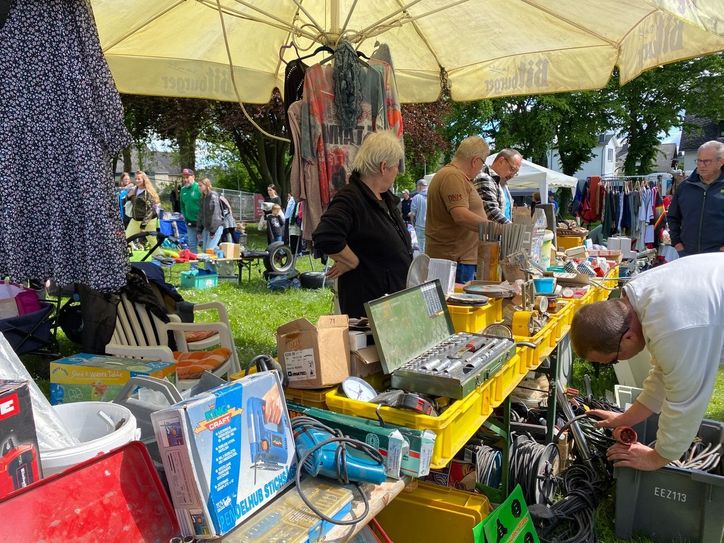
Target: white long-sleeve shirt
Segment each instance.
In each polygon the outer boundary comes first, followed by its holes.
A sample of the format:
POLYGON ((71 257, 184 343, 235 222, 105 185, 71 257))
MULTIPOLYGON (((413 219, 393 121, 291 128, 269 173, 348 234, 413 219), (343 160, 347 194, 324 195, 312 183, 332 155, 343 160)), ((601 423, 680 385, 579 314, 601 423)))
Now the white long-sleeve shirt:
POLYGON ((644 406, 660 415, 655 449, 663 457, 671 460, 678 459, 688 448, 696 435, 712 394, 719 365, 724 363, 724 253, 710 253, 686 257, 645 272, 630 282, 624 290, 641 323, 647 347, 652 356, 652 366, 643 386, 644 390, 638 399, 644 406))

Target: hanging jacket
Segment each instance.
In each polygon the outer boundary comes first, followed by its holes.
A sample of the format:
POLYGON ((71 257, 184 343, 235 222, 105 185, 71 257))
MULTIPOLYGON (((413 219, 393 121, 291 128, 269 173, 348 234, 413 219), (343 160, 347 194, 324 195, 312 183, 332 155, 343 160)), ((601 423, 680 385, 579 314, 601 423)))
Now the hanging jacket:
POLYGON ((218 193, 212 190, 208 194, 204 195, 201 201, 201 205, 198 219, 197 230, 201 230, 202 226, 207 232, 214 233, 221 226, 223 226, 223 218, 221 206, 218 193))
POLYGON ((136 189, 127 194, 126 198, 131 200, 132 204, 131 218, 138 221, 141 221, 143 227, 145 227, 149 221, 156 217, 156 213, 154 207, 155 203, 146 189, 141 194, 137 195, 136 189))
POLYGON ((701 180, 696 169, 685 182, 680 185, 673 198, 667 214, 672 246, 681 242, 684 246, 684 252, 688 255, 700 253, 720 251, 724 244, 724 169, 722 169, 718 178, 708 185, 701 180))

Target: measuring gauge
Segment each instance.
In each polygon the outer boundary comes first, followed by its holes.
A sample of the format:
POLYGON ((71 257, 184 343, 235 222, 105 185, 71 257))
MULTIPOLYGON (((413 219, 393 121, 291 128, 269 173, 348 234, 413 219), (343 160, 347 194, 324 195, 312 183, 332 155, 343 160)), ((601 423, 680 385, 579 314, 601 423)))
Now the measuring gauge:
POLYGON ((360 401, 369 402, 378 395, 375 389, 368 383, 362 379, 357 377, 352 376, 345 379, 342 383, 342 388, 347 397, 360 401))
POLYGON ((483 335, 512 339, 512 333, 511 328, 503 324, 491 324, 482 331, 483 335))

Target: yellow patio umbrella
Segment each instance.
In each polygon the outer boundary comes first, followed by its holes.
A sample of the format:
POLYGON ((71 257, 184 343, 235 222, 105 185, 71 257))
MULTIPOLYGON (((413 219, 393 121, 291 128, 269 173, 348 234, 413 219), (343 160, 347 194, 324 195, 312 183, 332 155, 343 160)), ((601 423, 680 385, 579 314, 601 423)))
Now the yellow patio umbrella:
POLYGON ((442 78, 446 78, 454 101, 524 94, 548 93, 598 88, 606 85, 614 66, 618 66, 623 84, 647 69, 670 62, 724 50, 723 0, 482 0, 91 0, 103 49, 120 92, 237 101, 228 66, 231 60, 241 100, 250 103, 267 103, 273 87, 283 88, 284 62, 313 51, 319 43, 334 46, 342 37, 368 55, 379 41, 389 45, 394 62, 400 98, 404 102, 430 102, 439 98, 442 78), (280 48, 294 42, 296 48, 280 48))

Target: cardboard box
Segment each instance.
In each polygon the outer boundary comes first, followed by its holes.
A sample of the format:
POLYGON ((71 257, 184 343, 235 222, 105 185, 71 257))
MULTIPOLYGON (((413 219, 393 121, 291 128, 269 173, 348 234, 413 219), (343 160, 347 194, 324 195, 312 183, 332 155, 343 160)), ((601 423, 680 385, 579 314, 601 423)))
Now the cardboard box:
POLYGON ((238 259, 241 255, 241 246, 238 244, 225 242, 219 244, 220 248, 224 254, 224 258, 230 258, 228 259, 234 258, 238 259))
POLYGON ((112 401, 127 382, 134 376, 150 376, 176 383, 176 364, 171 362, 151 361, 104 355, 80 353, 50 363, 50 401, 52 405, 82 401, 112 401))
POLYGON ((316 327, 306 319, 299 319, 280 326, 276 332, 278 352, 278 358, 289 380, 289 386, 296 388, 321 388, 339 384, 349 375, 350 361, 349 320, 347 315, 329 315, 320 317, 316 327))
POLYGON ((0 498, 41 479, 42 473, 38 455, 39 450, 31 403, 29 388, 25 381, 0 380, 0 498))
POLYGON ((271 371, 257 373, 218 387, 165 409, 155 412, 151 416, 172 499, 183 535, 206 539, 221 536, 242 523, 294 481, 296 462, 294 442, 281 384, 277 372, 271 371), (280 402, 281 418, 279 425, 264 421, 268 402, 280 402))
POLYGON ((364 377, 375 374, 382 374, 382 368, 378 352, 376 346, 372 345, 351 353, 350 370, 351 375, 359 377, 364 377))

